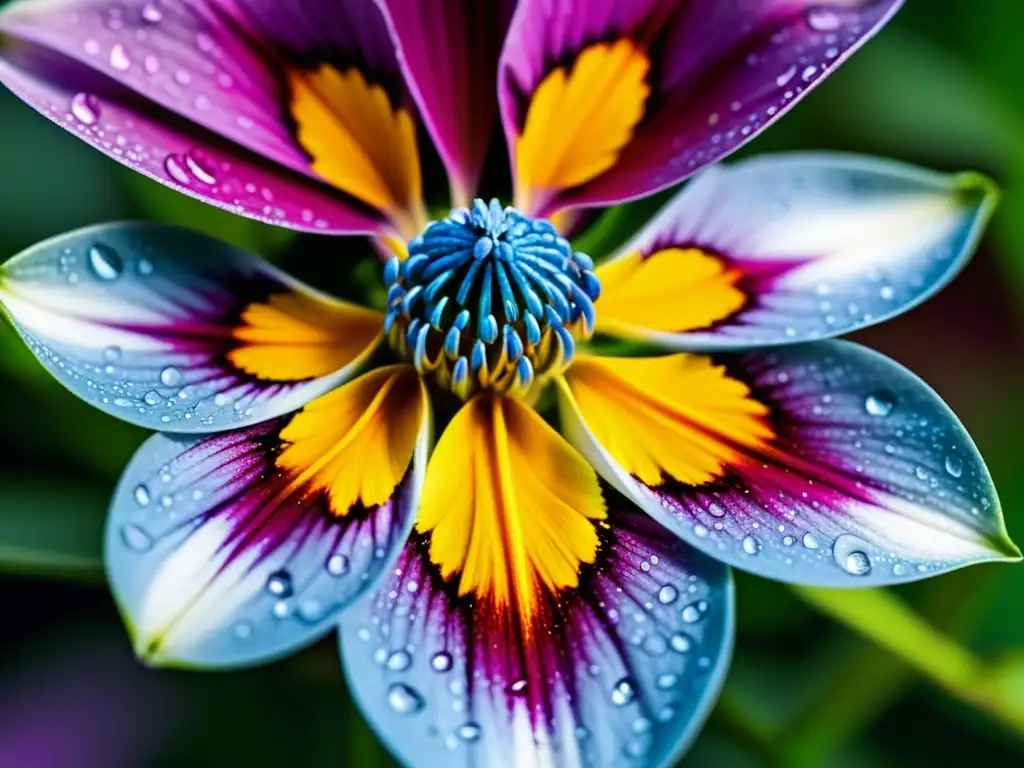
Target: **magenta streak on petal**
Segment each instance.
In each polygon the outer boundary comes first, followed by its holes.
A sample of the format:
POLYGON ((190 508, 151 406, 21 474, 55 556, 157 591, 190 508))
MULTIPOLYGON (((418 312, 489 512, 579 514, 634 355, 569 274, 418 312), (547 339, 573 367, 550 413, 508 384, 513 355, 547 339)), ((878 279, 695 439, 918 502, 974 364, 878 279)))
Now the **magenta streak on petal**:
POLYGON ((0 57, 0 78, 15 94, 55 122, 119 162, 163 184, 224 209, 272 224, 312 232, 374 233, 382 227, 379 214, 320 181, 269 161, 265 153, 252 153, 140 99, 117 84, 45 51, 34 49, 0 57))
POLYGON ((582 765, 661 765, 687 728, 696 726, 704 701, 715 686, 715 673, 730 626, 718 579, 705 570, 705 560, 613 493, 615 509, 596 564, 584 568, 579 588, 542 598, 529 636, 516 616, 495 610, 482 599, 458 595, 455 583, 445 584, 428 558, 429 537, 414 537, 372 603, 366 604, 367 620, 348 624, 344 647, 347 671, 377 727, 407 762, 416 765, 434 764, 423 753, 410 760, 409 749, 440 749, 448 733, 463 734, 466 722, 479 727, 486 754, 503 754, 510 763, 542 764, 545 749, 566 761, 579 750, 582 765), (389 724, 375 707, 376 676, 385 684, 407 684, 426 700, 422 718, 407 723, 409 741, 386 730, 389 724), (372 654, 382 669, 367 668, 360 655, 375 636, 382 647, 372 654), (408 647, 416 657, 405 676, 391 662, 408 647), (654 762, 617 762, 627 749, 654 762), (699 616, 683 619, 682 609, 692 603, 699 616), (523 717, 529 732, 515 731, 523 717))

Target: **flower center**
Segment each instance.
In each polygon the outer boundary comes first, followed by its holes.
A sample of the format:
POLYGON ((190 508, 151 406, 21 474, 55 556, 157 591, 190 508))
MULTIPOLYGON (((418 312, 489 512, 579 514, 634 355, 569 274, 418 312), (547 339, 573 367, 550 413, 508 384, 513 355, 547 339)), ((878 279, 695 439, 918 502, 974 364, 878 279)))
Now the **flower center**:
POLYGON ((564 370, 573 357, 576 339, 589 339, 593 333, 595 316, 594 303, 601 291, 590 257, 575 252, 550 222, 525 216, 513 208, 502 208, 496 199, 488 205, 477 198, 471 210, 455 209, 445 220, 433 222, 409 243, 409 256, 404 262, 394 257, 384 269, 384 281, 388 289, 388 311, 384 327, 393 348, 425 375, 432 374, 440 387, 466 399, 483 388, 522 397, 538 380, 564 370))

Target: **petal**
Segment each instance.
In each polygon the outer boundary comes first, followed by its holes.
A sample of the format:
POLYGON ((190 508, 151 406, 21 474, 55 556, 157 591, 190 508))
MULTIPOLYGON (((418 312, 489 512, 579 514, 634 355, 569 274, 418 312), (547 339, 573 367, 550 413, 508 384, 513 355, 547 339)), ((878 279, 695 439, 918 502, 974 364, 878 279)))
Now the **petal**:
POLYGON ((112 224, 80 230, 36 245, 0 267, 0 304, 35 355, 64 386, 103 411, 144 427, 185 432, 207 432, 251 424, 289 412, 337 386, 357 370, 382 337, 383 317, 378 313, 319 294, 244 251, 201 234, 155 224, 112 224))
POLYGON ((943 175, 892 162, 849 155, 813 153, 770 156, 710 170, 686 187, 657 217, 598 272, 603 291, 597 310, 599 331, 654 342, 670 348, 709 350, 772 345, 842 334, 894 317, 928 298, 949 282, 967 262, 999 197, 990 181, 975 174, 943 175))
POLYGON ((419 166, 409 112, 401 106, 401 76, 383 19, 372 0, 357 0, 329 6, 314 0, 290 2, 286 11, 270 0, 198 3, 94 0, 30 0, 10 6, 0 15, 0 80, 27 102, 116 159, 186 193, 240 213, 300 229, 368 233, 382 228, 380 189, 393 193, 390 183, 405 185, 387 213, 397 225, 418 205, 419 166), (350 169, 343 178, 331 172, 347 161, 350 169), (338 72, 330 63, 344 62, 348 69, 338 72))
POLYGON ((455 205, 467 207, 476 192, 483 165, 497 126, 497 107, 494 91, 499 56, 516 0, 493 0, 485 3, 463 0, 427 6, 419 0, 378 0, 395 41, 404 74, 415 97, 424 121, 448 170, 455 205))
POLYGON ((562 207, 607 205, 642 196, 674 184, 739 147, 785 113, 834 68, 876 32, 900 6, 903 0, 754 0, 750 2, 711 0, 641 0, 625 3, 609 0, 520 0, 511 25, 499 69, 499 101, 508 144, 512 148, 518 207, 545 216, 562 207))
POLYGON ((1019 559, 1019 552, 1007 536, 994 487, 980 455, 965 430, 933 391, 894 361, 847 342, 820 342, 761 352, 712 358, 682 354, 659 358, 579 358, 561 384, 563 426, 572 441, 606 477, 658 520, 690 543, 729 564, 773 579, 814 585, 871 586, 915 580, 976 562, 1019 559))
POLYGON ((512 615, 489 611, 486 603, 458 594, 429 559, 430 537, 414 535, 387 581, 373 597, 342 617, 342 661, 355 699, 381 738, 402 762, 412 768, 528 766, 581 766, 612 768, 672 765, 696 734, 716 697, 728 665, 733 633, 733 596, 730 569, 681 543, 609 489, 609 516, 596 562, 587 568, 578 588, 547 595, 543 605, 543 631, 531 633, 512 615))
POLYGON ((144 444, 121 478, 112 507, 106 535, 106 562, 113 590, 133 634, 137 654, 151 663, 208 667, 248 665, 278 657, 327 633, 337 612, 360 597, 400 551, 413 522, 429 439, 429 406, 425 390, 409 366, 376 370, 316 401, 295 416, 209 437, 157 435, 144 444))

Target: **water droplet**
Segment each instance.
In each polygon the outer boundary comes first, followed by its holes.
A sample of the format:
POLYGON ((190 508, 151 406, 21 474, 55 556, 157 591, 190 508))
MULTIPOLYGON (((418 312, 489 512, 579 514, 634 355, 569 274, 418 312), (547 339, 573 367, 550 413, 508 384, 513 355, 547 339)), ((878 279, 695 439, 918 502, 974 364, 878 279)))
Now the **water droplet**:
POLYGON ((78 93, 72 98, 71 105, 71 111, 74 117, 82 124, 88 126, 94 125, 99 120, 99 108, 96 98, 92 94, 82 93, 78 93))
POLYGON ((298 608, 299 615, 304 621, 312 623, 317 622, 323 619, 325 614, 325 609, 323 603, 315 599, 309 599, 301 602, 298 608))
POLYGON ((431 667, 438 672, 447 672, 452 668, 453 662, 452 656, 448 653, 443 651, 435 654, 431 659, 431 667))
POLYGON ((122 352, 120 347, 116 346, 110 346, 103 350, 103 357, 106 362, 115 362, 120 359, 122 352))
POLYGON ((509 685, 507 690, 510 694, 518 696, 526 693, 528 682, 524 679, 520 679, 509 685))
POLYGON ((959 478, 962 476, 964 467, 963 460, 956 456, 951 455, 946 457, 945 462, 945 468, 948 474, 955 478, 959 478))
POLYGON ((681 632, 677 632, 670 637, 670 645, 674 651, 681 654, 685 654, 691 651, 693 646, 693 642, 689 636, 681 632))
POLYGON ((808 25, 814 30, 824 32, 835 31, 839 29, 842 23, 840 17, 832 10, 828 8, 819 7, 810 9, 807 12, 806 17, 808 25))
POLYGON ((154 269, 153 264, 149 261, 145 259, 140 259, 137 264, 137 270, 140 275, 147 276, 153 273, 154 269))
POLYGON ((152 547, 153 541, 150 535, 137 525, 131 524, 127 524, 121 528, 121 538, 125 545, 131 549, 138 552, 143 552, 148 550, 152 547))
POLYGON ((183 162, 179 156, 171 154, 166 157, 164 163, 165 170, 170 178, 180 184, 185 185, 191 184, 191 178, 181 163, 183 162))
POLYGON ((574 733, 575 736, 578 741, 583 741, 587 740, 590 736, 589 730, 584 726, 580 725, 575 728, 574 733))
POLYGON ((651 656, 661 656, 668 650, 668 642, 662 634, 658 633, 654 633, 647 636, 644 640, 641 646, 644 652, 651 656))
POLYGON ((802 538, 803 547, 814 550, 821 548, 821 542, 816 534, 807 531, 802 538))
POLYGON ((701 620, 708 607, 706 601, 699 601, 685 606, 681 612, 680 616, 683 621, 687 623, 695 623, 701 620))
POLYGON ((203 183, 211 186, 216 184, 217 180, 212 163, 204 154, 197 150, 190 150, 185 156, 185 163, 188 169, 196 179, 203 183))
POLYGON ((251 638, 253 634, 254 630, 252 623, 245 621, 240 621, 234 625, 234 633, 236 638, 243 641, 251 638))
POLYGON ((156 3, 151 1, 145 4, 142 10, 142 18, 150 23, 157 24, 163 19, 163 13, 156 3))
POLYGON ((134 489, 133 494, 136 503, 140 506, 145 506, 149 504, 151 500, 150 492, 146 485, 140 484, 134 489))
POLYGON ((272 612, 276 619, 282 620, 287 618, 291 615, 292 609, 292 604, 286 600, 279 600, 273 605, 272 612))
POLYGON ((902 563, 897 563, 893 565, 892 571, 895 576, 900 577, 905 575, 908 570, 906 565, 902 563))
POLYGON ((752 535, 747 535, 742 540, 741 545, 744 552, 749 555, 756 555, 761 551, 762 545, 759 539, 752 535))
POLYGON ((349 570, 350 566, 350 562, 348 557, 340 553, 335 553, 327 560, 326 569, 331 576, 340 576, 346 574, 349 570))
POLYGON ((411 667, 412 659, 409 653, 403 650, 399 650, 390 654, 387 659, 386 666, 391 671, 403 671, 411 667))
POLYGON ((707 512, 714 517, 720 518, 725 516, 726 512, 724 508, 720 505, 716 503, 712 503, 707 507, 707 512))
POLYGON ((849 574, 859 576, 866 575, 871 571, 871 564, 869 558, 864 552, 859 551, 855 551, 848 554, 843 563, 843 567, 849 574))
POLYGON ((636 694, 632 681, 628 678, 623 678, 614 686, 611 697, 613 704, 620 707, 628 704, 634 700, 636 694))
POLYGON ((663 673, 658 676, 656 682, 658 689, 667 690, 673 688, 678 684, 679 678, 675 673, 663 673))
POLYGON ((271 594, 280 598, 289 598, 293 593, 292 576, 286 569, 279 569, 268 576, 266 584, 266 590, 271 594))
POLYGON ((117 43, 111 48, 109 60, 111 66, 118 71, 127 71, 131 65, 131 60, 125 47, 122 43, 117 43))
POLYGON ((672 585, 664 585, 659 591, 658 596, 659 602, 665 605, 671 605, 678 597, 678 591, 676 587, 672 585))
POLYGON ((98 279, 109 282, 117 279, 121 276, 123 268, 123 261, 119 254, 108 246, 101 244, 96 244, 89 249, 88 254, 89 265, 98 279))
POLYGON ((869 415, 877 417, 886 417, 892 412, 895 406, 895 401, 893 396, 889 391, 881 390, 869 394, 864 401, 864 406, 865 410, 869 415))
POLYGON ((480 740, 482 733, 482 728, 476 723, 470 722, 464 724, 458 728, 457 733, 460 739, 467 742, 474 742, 480 740))
POLYGON ((416 690, 405 684, 401 683, 394 683, 389 687, 387 696, 388 702, 392 709, 400 714, 407 715, 412 715, 422 711, 425 705, 424 699, 416 690))
POLYGON ((156 406, 161 402, 162 398, 159 393, 154 390, 151 390, 144 395, 143 399, 146 404, 152 406, 156 406))
POLYGON ((159 377, 162 384, 168 387, 174 387, 178 385, 182 378, 181 372, 176 368, 172 366, 164 368, 160 373, 159 377))

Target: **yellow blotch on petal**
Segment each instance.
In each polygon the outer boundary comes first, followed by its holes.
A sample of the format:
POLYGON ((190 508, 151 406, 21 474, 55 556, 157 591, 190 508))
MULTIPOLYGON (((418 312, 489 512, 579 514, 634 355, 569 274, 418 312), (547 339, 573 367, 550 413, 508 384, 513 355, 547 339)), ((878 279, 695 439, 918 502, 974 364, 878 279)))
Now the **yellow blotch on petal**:
POLYGON ((366 354, 379 340, 382 334, 383 318, 378 312, 343 302, 297 293, 274 294, 265 303, 255 302, 245 308, 241 317, 242 323, 234 329, 233 335, 241 344, 227 354, 228 360, 238 369, 262 379, 292 381, 320 377, 344 368, 366 354))
POLYGON ((577 586, 581 565, 595 562, 599 541, 594 521, 606 518, 605 506, 596 474, 589 464, 529 407, 514 399, 488 394, 475 397, 458 412, 438 442, 428 468, 417 523, 419 532, 431 532, 430 557, 446 579, 458 578, 459 595, 474 594, 497 611, 514 611, 527 631, 544 594, 577 586))
POLYGON ((774 435, 767 419, 769 408, 753 398, 747 385, 729 376, 725 369, 703 356, 681 354, 651 358, 578 358, 565 376, 579 412, 595 439, 625 471, 652 487, 671 479, 696 486, 720 478, 727 469, 748 456, 750 451, 765 447, 774 435))
POLYGON ((675 333, 705 328, 741 310, 748 296, 736 285, 742 275, 738 269, 729 269, 722 260, 695 248, 666 248, 645 256, 638 250, 601 266, 596 272, 602 286, 597 315, 597 329, 602 332, 628 336, 642 336, 645 331, 675 333))
POLYGON ((581 185, 611 168, 633 135, 635 127, 643 117, 650 86, 646 80, 651 64, 645 52, 631 40, 624 39, 611 43, 598 43, 582 50, 570 72, 558 67, 544 78, 533 93, 522 132, 516 143, 517 207, 528 212, 537 209, 537 198, 552 192, 581 185))
POLYGON ((280 435, 284 446, 276 461, 278 468, 296 475, 288 491, 307 484, 312 492, 327 491, 332 513, 343 517, 356 502, 367 507, 380 505, 389 499, 408 469, 423 425, 427 407, 427 394, 412 366, 392 366, 373 371, 312 402, 296 415, 280 435))
POLYGON ((312 157, 311 169, 336 187, 387 214, 404 235, 411 236, 421 229, 425 221, 422 199, 421 171, 414 123, 407 109, 393 106, 382 85, 368 83, 361 72, 354 68, 341 72, 326 64, 313 71, 293 70, 288 72, 292 116, 297 126, 297 140, 312 157))

